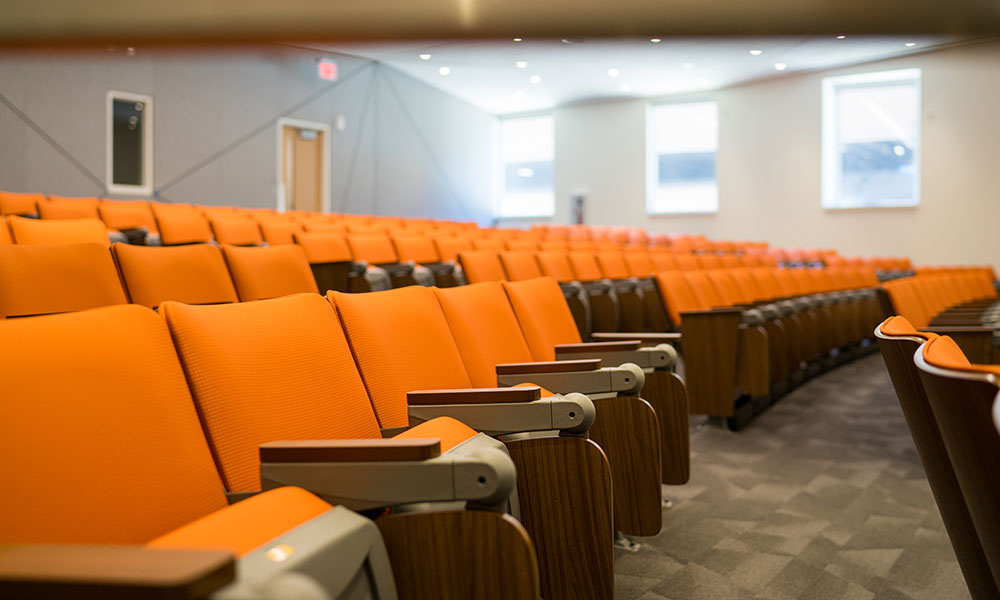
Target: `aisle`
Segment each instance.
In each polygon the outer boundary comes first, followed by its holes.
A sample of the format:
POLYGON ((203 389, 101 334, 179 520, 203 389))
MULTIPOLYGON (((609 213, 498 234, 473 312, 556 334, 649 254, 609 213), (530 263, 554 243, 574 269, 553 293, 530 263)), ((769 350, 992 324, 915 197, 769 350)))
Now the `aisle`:
POLYGON ((663 530, 657 537, 638 540, 644 544, 638 553, 616 551, 616 600, 790 600, 957 600, 969 597, 880 356, 876 354, 843 366, 800 387, 738 433, 701 425, 692 431, 692 480, 685 486, 665 487, 675 506, 665 512, 663 530))

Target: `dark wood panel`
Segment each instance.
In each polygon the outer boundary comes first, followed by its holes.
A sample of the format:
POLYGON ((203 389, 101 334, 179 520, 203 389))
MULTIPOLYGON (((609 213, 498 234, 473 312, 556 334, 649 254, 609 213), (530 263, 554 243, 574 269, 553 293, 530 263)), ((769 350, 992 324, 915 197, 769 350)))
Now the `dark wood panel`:
POLYGON ((601 368, 602 363, 601 359, 579 359, 581 360, 548 361, 524 363, 512 363, 496 365, 496 375, 510 375, 540 373, 577 372, 592 371, 601 368))
POLYGON ((515 519, 507 515, 477 510, 473 511, 442 511, 415 513, 382 517, 376 521, 386 545, 400 600, 467 600, 473 598, 488 600, 537 600, 539 592, 538 566, 533 546, 525 528, 515 519))
POLYGON ((736 382, 736 364, 740 311, 699 311, 682 314, 683 355, 691 414, 727 417, 733 414, 733 398, 736 382))
POLYGON ((689 413, 687 392, 683 380, 675 373, 664 370, 655 370, 647 374, 641 394, 653 407, 658 417, 660 434, 662 483, 674 485, 685 484, 690 478, 690 440, 689 413))
POLYGON ((507 441, 508 449, 517 469, 518 479, 517 488, 522 522, 530 535, 537 552, 541 585, 541 596, 547 600, 605 600, 613 598, 614 579, 612 538, 613 534, 612 481, 609 463, 602 449, 591 440, 573 437, 548 437, 507 441))
POLYGON ((532 402, 541 398, 540 388, 536 386, 525 386, 521 387, 491 388, 456 389, 450 390, 424 390, 407 392, 407 401, 409 405, 462 404, 511 403, 532 402))
POLYGON ((597 414, 590 431, 591 439, 603 449, 609 461, 613 483, 614 518, 615 528, 629 535, 652 536, 658 534, 662 526, 661 458, 659 426, 656 412, 648 402, 636 396, 616 396, 618 397, 593 399, 597 414))
POLYGON ((422 461, 441 456, 440 439, 434 438, 380 439, 339 440, 296 440, 267 442, 258 447, 261 463, 334 462, 422 461))
POLYGON ((740 327, 739 332, 738 353, 736 382, 738 387, 752 396, 763 396, 768 394, 770 390, 770 353, 767 333, 763 327, 740 327))

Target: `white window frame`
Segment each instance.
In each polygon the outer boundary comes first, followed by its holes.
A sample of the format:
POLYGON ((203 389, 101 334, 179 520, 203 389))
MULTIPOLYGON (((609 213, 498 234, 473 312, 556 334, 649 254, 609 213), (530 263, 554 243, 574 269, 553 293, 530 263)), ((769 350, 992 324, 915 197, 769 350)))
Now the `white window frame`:
POLYGON ((856 210, 898 208, 911 208, 919 205, 921 198, 922 113, 922 72, 920 68, 903 69, 830 77, 822 79, 821 184, 821 205, 826 210, 856 210), (837 127, 837 114, 838 110, 837 93, 839 89, 850 87, 862 88, 897 82, 910 82, 916 89, 917 137, 918 141, 914 150, 914 193, 912 201, 900 202, 887 201, 876 204, 854 205, 841 204, 837 191, 841 172, 839 162, 837 127))
POLYGON ((108 90, 106 97, 106 178, 105 183, 108 193, 113 194, 152 196, 154 191, 153 166, 153 145, 154 101, 153 96, 115 90, 108 90), (142 185, 114 184, 113 179, 114 156, 113 139, 114 117, 114 100, 122 100, 144 103, 143 114, 143 144, 142 185))
POLYGON ((673 215, 714 215, 718 213, 721 202, 721 196, 719 192, 718 169, 719 135, 718 130, 718 100, 710 97, 694 97, 681 100, 651 103, 646 106, 646 214, 650 216, 673 215), (664 106, 690 104, 702 104, 704 103, 714 103, 716 107, 716 125, 717 129, 715 149, 716 169, 715 173, 716 197, 716 205, 714 209, 700 209, 696 210, 678 209, 656 210, 652 209, 656 192, 659 185, 659 162, 656 139, 656 109, 664 106))
POLYGON ((555 161, 555 130, 556 126, 554 114, 549 112, 504 116, 496 119, 494 128, 495 136, 494 153, 495 157, 494 182, 495 180, 493 211, 494 219, 504 219, 508 220, 521 219, 543 219, 555 217, 556 208, 556 197, 554 173, 555 161), (504 159, 503 136, 503 121, 511 120, 537 118, 547 117, 552 121, 553 137, 553 158, 552 207, 550 211, 544 212, 537 212, 530 214, 507 214, 504 210, 504 199, 506 192, 506 163, 504 159))
POLYGON ((331 190, 331 145, 332 129, 330 124, 285 117, 280 117, 276 123, 276 177, 275 181, 276 199, 275 207, 278 212, 285 212, 287 208, 287 196, 285 188, 282 182, 282 172, 284 156, 283 139, 283 131, 285 126, 303 129, 309 129, 323 132, 323 140, 322 149, 323 155, 321 208, 323 213, 328 213, 332 211, 331 190))

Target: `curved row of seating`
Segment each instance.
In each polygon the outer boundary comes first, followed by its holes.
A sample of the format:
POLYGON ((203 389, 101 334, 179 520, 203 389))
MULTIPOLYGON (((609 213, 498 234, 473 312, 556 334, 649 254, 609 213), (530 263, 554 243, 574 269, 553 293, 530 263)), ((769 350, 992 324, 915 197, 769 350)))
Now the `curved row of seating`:
POLYGON ((1000 503, 1000 389, 1000 365, 972 363, 951 336, 920 331, 905 317, 896 315, 885 320, 875 332, 890 376, 947 532, 972 598, 978 600, 1000 597, 1000 520, 996 508, 1000 503))

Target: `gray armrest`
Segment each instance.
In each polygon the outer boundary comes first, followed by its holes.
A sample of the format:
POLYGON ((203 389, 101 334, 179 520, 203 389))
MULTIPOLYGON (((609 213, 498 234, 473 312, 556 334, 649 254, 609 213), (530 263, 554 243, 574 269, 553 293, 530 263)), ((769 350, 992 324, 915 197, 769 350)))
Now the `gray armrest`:
POLYGON ((556 361, 569 360, 580 358, 599 358, 606 364, 616 364, 633 363, 644 369, 648 368, 669 370, 676 364, 677 354, 675 347, 665 343, 661 343, 655 346, 640 348, 641 340, 634 341, 560 345, 555 346, 556 361), (625 344, 617 347, 613 344, 625 344))
MULTIPOLYGON (((637 364, 625 363, 617 367, 609 367, 584 371, 575 371, 568 367, 565 371, 554 372, 550 369, 539 371, 526 370, 519 373, 513 373, 508 370, 501 371, 501 366, 497 367, 497 381, 499 386, 511 386, 528 383, 540 386, 552 392, 568 394, 574 392, 585 394, 618 393, 638 392, 645 383, 644 373, 637 364)), ((565 361, 570 364, 584 362, 582 361, 565 361)), ((559 365, 559 360, 554 363, 543 363, 559 365)), ((593 363, 599 363, 596 359, 593 363)))
POLYGON ((508 498, 515 486, 515 469, 510 457, 503 451, 488 445, 473 452, 452 451, 440 454, 440 440, 417 440, 371 439, 354 441, 354 446, 348 441, 318 441, 272 442, 261 446, 261 485, 264 490, 288 485, 304 488, 336 504, 343 505, 353 510, 361 510, 421 502, 442 502, 465 501, 497 506, 508 498), (376 455, 387 457, 380 460, 376 455))
POLYGON ((0 545, 0 597, 25 599, 116 598, 150 598, 179 599, 202 598, 230 583, 235 577, 234 558, 230 552, 210 550, 181 550, 111 545, 0 545))
MULTIPOLYGON (((558 430, 564 433, 582 435, 587 433, 597 413, 591 399, 580 393, 560 395, 520 402, 501 401, 495 402, 484 402, 481 396, 470 395, 468 390, 456 390, 455 398, 445 398, 446 391, 433 391, 439 401, 433 404, 425 398, 418 404, 413 400, 419 393, 412 392, 408 394, 408 412, 411 426, 442 416, 449 416, 459 420, 475 430, 491 435, 500 435, 525 432, 558 430), (469 398, 473 401, 465 402, 463 398, 469 398)), ((536 388, 502 388, 513 392, 521 392, 526 389, 539 393, 536 388)))

